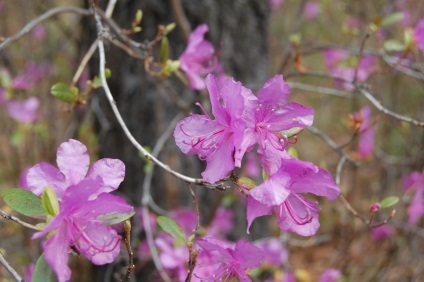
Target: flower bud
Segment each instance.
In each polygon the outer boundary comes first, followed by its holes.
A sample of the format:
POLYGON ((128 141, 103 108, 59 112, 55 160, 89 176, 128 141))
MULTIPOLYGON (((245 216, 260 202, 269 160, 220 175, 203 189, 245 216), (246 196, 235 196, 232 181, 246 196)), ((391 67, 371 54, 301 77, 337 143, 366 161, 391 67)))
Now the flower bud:
POLYGON ((376 213, 380 210, 381 206, 380 203, 374 203, 372 204, 371 204, 369 209, 371 214, 375 214, 376 213))

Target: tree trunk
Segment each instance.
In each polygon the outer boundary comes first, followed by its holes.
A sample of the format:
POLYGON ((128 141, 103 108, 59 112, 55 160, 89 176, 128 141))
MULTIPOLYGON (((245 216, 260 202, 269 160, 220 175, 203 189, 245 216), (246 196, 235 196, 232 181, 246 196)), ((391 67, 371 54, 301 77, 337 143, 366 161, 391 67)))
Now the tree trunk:
MULTIPOLYGON (((268 1, 260 0, 216 0, 212 1, 182 0, 182 6, 192 30, 200 24, 205 23, 209 26, 208 38, 220 54, 220 59, 227 74, 247 85, 262 85, 267 76, 268 66, 267 33, 269 10, 268 1)), ((110 88, 126 123, 137 140, 143 145, 152 148, 173 119, 180 110, 176 105, 171 93, 162 82, 145 72, 143 62, 135 59, 113 46, 107 46, 107 67, 111 69, 112 77, 108 80, 110 88)), ((94 96, 93 105, 97 117, 105 116, 106 120, 99 117, 97 125, 100 145, 100 157, 110 157, 119 158, 126 163, 126 177, 119 191, 127 196, 130 203, 140 206, 145 163, 127 139, 112 113, 104 95, 94 96)), ((158 0, 118 0, 113 17, 120 26, 129 28, 137 10, 143 9, 142 32, 132 37, 138 41, 151 40, 156 36, 158 24, 165 25, 174 22, 178 22, 173 13, 170 1, 158 0)), ((155 169, 151 191, 153 198, 158 205, 167 210, 179 206, 193 206, 192 199, 186 184, 158 168, 155 169)), ((184 155, 176 146, 172 135, 159 158, 174 169, 187 175, 198 178, 205 167, 204 163, 199 161, 197 156, 184 155)), ((203 222, 207 221, 213 211, 218 205, 223 193, 215 191, 209 191, 201 187, 195 187, 203 222)), ((174 77, 167 82, 184 102, 202 101, 203 105, 207 104, 207 93, 197 92, 189 89, 174 77)), ((179 27, 169 35, 171 58, 177 59, 184 49, 187 43, 179 27)), ((235 231, 234 236, 245 236, 246 225, 245 209, 238 207, 236 214, 235 231)), ((98 67, 96 61, 93 65, 96 74, 98 67)), ((195 107, 190 107, 189 111, 196 111, 195 107)), ((105 8, 107 0, 100 5, 105 8)), ((95 36, 93 32, 90 43, 95 36)))

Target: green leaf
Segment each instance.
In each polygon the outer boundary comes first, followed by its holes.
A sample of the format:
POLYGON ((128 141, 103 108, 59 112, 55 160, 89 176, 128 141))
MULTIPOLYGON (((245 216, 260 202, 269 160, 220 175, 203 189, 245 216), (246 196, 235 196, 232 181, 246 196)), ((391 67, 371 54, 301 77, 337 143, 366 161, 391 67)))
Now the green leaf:
POLYGON ((389 39, 384 42, 384 49, 387 51, 392 51, 396 52, 403 51, 406 49, 406 46, 401 42, 394 39, 389 39))
POLYGON ((395 196, 390 196, 385 198, 381 201, 380 202, 381 208, 386 208, 390 207, 394 205, 399 201, 399 197, 395 196))
POLYGON ((41 199, 42 204, 46 212, 50 215, 54 217, 55 216, 59 213, 60 207, 59 209, 59 204, 57 196, 53 189, 51 187, 47 186, 44 190, 41 199))
POLYGON ((287 150, 292 156, 294 158, 298 159, 299 157, 297 150, 293 147, 289 147, 287 150))
POLYGON ((176 25, 175 23, 170 23, 172 24, 168 24, 165 29, 166 33, 167 34, 171 32, 175 29, 176 25))
POLYGON ((182 228, 179 224, 170 218, 168 217, 162 216, 157 217, 157 222, 162 229, 167 233, 174 237, 176 240, 175 244, 176 246, 180 246, 184 244, 185 243, 186 235, 185 231, 182 228))
POLYGON ((169 41, 167 37, 165 35, 162 39, 161 43, 160 56, 160 61, 164 66, 167 61, 168 61, 169 55, 169 41))
POLYGON ((135 22, 138 26, 141 22, 143 17, 143 13, 141 9, 138 9, 136 13, 135 22))
POLYGON ((255 181, 247 177, 240 177, 237 182, 238 184, 246 189, 250 190, 256 187, 257 185, 255 181))
POLYGON ((31 281, 34 282, 53 282, 57 281, 55 274, 51 266, 46 261, 43 253, 39 258, 36 263, 34 270, 31 281))
POLYGON ((71 87, 68 85, 64 83, 57 83, 52 86, 51 90, 51 94, 60 100, 64 102, 71 103, 75 102, 76 99, 78 95, 79 91, 77 87, 71 87))
POLYGON ((393 24, 398 22, 402 20, 403 20, 404 16, 405 15, 401 12, 395 12, 397 13, 393 13, 385 17, 381 20, 381 26, 385 26, 393 24))
POLYGON ((101 219, 103 224, 108 225, 112 225, 123 222, 124 221, 132 217, 135 213, 135 211, 133 211, 129 214, 122 213, 118 213, 116 212, 104 215, 98 216, 98 219, 101 219))
POLYGON ((4 201, 7 205, 16 211, 27 216, 42 219, 44 219, 47 215, 42 205, 41 199, 34 194, 30 191, 24 189, 18 188, 13 188, 1 192, 0 196, 4 201))

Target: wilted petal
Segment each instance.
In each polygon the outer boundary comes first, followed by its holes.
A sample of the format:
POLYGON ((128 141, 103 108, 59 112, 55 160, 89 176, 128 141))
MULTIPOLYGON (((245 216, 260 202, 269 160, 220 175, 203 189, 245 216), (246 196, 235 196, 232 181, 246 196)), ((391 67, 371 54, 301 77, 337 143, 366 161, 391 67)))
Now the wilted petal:
POLYGON ((67 264, 68 262, 68 257, 69 247, 67 239, 68 234, 66 228, 61 228, 47 240, 43 244, 44 253, 46 261, 50 264, 55 272, 59 282, 63 282, 71 280, 71 271, 67 264))
POLYGON ((25 178, 26 187, 21 187, 31 191, 38 196, 40 196, 43 194, 45 187, 49 186, 54 190, 57 195, 59 199, 61 199, 67 186, 66 180, 64 175, 55 167, 50 164, 45 162, 40 163, 35 165, 28 170, 26 174, 26 180, 25 178))
POLYGON ((252 223, 254 219, 261 216, 270 215, 272 214, 272 207, 266 206, 268 205, 263 204, 251 197, 249 195, 247 204, 246 215, 248 223, 247 229, 247 233, 250 234, 249 230, 252 223))
POLYGON ((69 141, 62 143, 59 147, 57 151, 57 163, 60 170, 65 176, 68 181, 72 184, 76 184, 85 178, 87 173, 90 161, 86 146, 80 142, 71 138, 69 141))
POLYGON ((95 162, 92 167, 88 173, 87 178, 95 179, 98 177, 100 178, 105 186, 98 192, 110 192, 116 190, 124 179, 125 175, 125 164, 118 159, 114 159, 104 158, 95 162))

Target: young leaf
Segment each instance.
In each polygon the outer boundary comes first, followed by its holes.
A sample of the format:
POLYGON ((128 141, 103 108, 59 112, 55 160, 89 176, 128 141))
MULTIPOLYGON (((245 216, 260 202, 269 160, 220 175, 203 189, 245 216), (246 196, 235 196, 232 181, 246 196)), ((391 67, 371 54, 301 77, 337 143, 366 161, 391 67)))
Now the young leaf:
POLYGON ((386 51, 390 51, 399 52, 405 50, 406 46, 401 42, 394 39, 390 39, 384 42, 384 48, 386 51))
POLYGON ((101 219, 103 224, 108 225, 113 225, 124 221, 132 217, 135 213, 134 210, 132 213, 128 214, 121 213, 117 213, 117 212, 99 216, 98 219, 101 219), (105 220, 107 221, 102 221, 105 220))
POLYGON ((27 216, 42 219, 46 217, 47 215, 42 205, 41 199, 34 194, 30 191, 24 189, 18 188, 13 188, 1 192, 0 196, 4 201, 7 205, 16 211, 27 216))
POLYGON ((250 190, 256 187, 257 185, 254 180, 251 179, 247 177, 240 177, 237 182, 238 184, 246 189, 250 190))
POLYGON ((53 282, 57 281, 56 277, 53 270, 50 265, 46 261, 43 253, 39 258, 36 263, 32 277, 31 281, 34 282, 53 282))
POLYGON ((64 83, 57 83, 52 86, 51 90, 51 94, 60 100, 64 102, 71 103, 75 102, 76 99, 78 95, 79 91, 77 87, 71 87, 64 83))
POLYGON ((169 41, 167 37, 165 35, 162 39, 161 43, 160 56, 160 61, 164 66, 168 60, 169 56, 169 41))
POLYGON ((56 216, 59 212, 59 204, 58 199, 56 194, 52 188, 47 186, 45 188, 41 198, 41 201, 44 208, 47 213, 52 216, 56 216))
POLYGON ((404 14, 401 12, 395 12, 397 13, 393 13, 385 17, 381 20, 381 26, 385 26, 390 25, 396 23, 400 21, 404 18, 404 14))
POLYGON ((186 235, 185 231, 183 230, 179 224, 170 218, 164 216, 160 216, 157 218, 157 222, 162 229, 167 233, 174 237, 176 240, 175 244, 178 245, 183 245, 185 241, 186 235))
POLYGON ((380 202, 381 208, 387 208, 394 205, 399 201, 399 197, 395 196, 390 196, 385 198, 381 201, 380 202))

